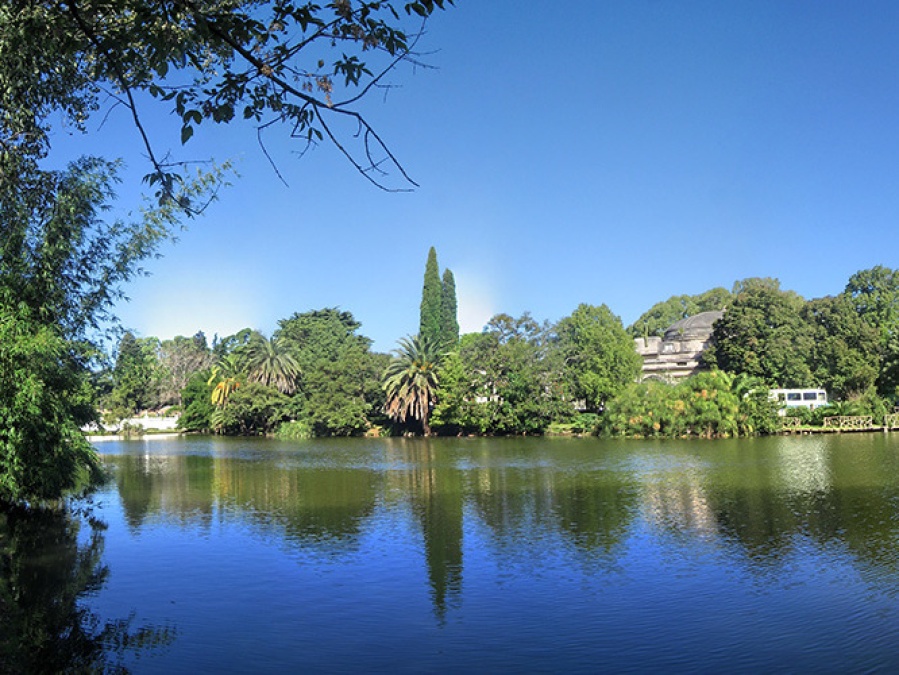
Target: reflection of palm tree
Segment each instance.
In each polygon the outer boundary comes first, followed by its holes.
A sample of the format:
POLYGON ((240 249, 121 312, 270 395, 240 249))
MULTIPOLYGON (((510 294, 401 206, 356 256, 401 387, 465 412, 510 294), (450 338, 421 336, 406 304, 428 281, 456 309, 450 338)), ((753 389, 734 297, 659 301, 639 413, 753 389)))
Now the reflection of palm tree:
POLYGON ((274 387, 283 393, 290 394, 296 391, 296 383, 300 373, 300 369, 297 363, 285 348, 283 343, 275 338, 269 340, 259 333, 255 333, 246 348, 246 356, 250 380, 268 386, 274 387))
POLYGON ((430 408, 435 399, 438 382, 436 370, 438 363, 438 353, 435 345, 429 339, 418 336, 399 339, 400 347, 394 351, 395 356, 384 372, 384 387, 387 397, 385 412, 392 418, 403 423, 408 418, 420 421, 425 435, 430 435, 429 417, 430 408))

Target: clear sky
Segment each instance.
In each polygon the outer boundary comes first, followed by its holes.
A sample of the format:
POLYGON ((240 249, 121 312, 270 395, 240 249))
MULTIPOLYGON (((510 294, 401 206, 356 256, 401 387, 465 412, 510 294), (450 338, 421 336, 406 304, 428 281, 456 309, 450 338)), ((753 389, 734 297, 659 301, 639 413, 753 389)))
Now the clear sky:
MULTIPOLYGON (((152 275, 128 286, 131 302, 117 309, 126 326, 144 335, 230 334, 248 325, 269 334, 290 314, 334 305, 354 313, 377 350, 390 351, 398 338, 417 331, 422 280, 428 248, 435 245, 441 267, 455 272, 462 331, 480 330, 492 314, 530 312, 538 319, 559 320, 581 303, 607 304, 627 325, 656 302, 680 293, 697 293, 750 276, 772 276, 807 298, 839 293, 852 273, 879 264, 899 268, 896 229, 899 201, 899 2, 600 0, 457 0, 457 7, 434 15, 424 42, 435 70, 400 70, 391 80, 400 87, 367 102, 369 118, 421 187, 411 194, 388 194, 369 185, 327 144, 297 159, 292 153, 301 147, 273 129, 267 137, 289 187, 278 181, 247 126, 201 127, 186 149, 235 161, 239 174, 222 198, 149 265, 152 275)), ((118 109, 102 128, 58 143, 71 150, 123 156, 135 174, 145 174, 137 134, 118 109)), ((178 143, 177 119, 151 120, 160 142, 178 143)), ((126 187, 121 204, 133 207, 133 195, 126 187)))

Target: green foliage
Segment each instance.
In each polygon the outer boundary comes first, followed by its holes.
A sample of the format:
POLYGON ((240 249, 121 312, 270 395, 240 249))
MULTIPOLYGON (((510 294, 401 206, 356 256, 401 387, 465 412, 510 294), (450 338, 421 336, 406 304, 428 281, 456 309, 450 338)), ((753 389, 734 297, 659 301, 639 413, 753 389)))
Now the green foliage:
POLYGON ((454 423, 462 432, 505 434, 541 434, 554 422, 575 414, 571 404, 565 400, 561 378, 561 364, 558 351, 552 348, 550 327, 536 322, 528 313, 518 318, 503 314, 493 316, 483 333, 464 335, 460 343, 459 356, 462 366, 460 374, 456 376, 455 397, 459 402, 454 423))
POLYGON ((411 420, 420 423, 424 435, 430 435, 431 431, 429 421, 432 405, 436 397, 438 382, 438 368, 440 360, 440 353, 436 345, 427 338, 420 336, 399 339, 400 347, 394 351, 394 357, 384 371, 384 388, 386 395, 385 410, 390 417, 401 424, 411 420))
POLYGON ((852 275, 847 283, 844 294, 850 301, 859 315, 880 328, 884 337, 899 333, 899 271, 879 265, 869 269, 859 271, 852 275))
POLYGON ((209 418, 212 430, 219 434, 236 435, 264 435, 272 432, 283 422, 293 418, 298 414, 294 400, 275 389, 252 381, 232 392, 228 399, 228 404, 215 409, 209 418))
POLYGON ((420 308, 420 321, 419 336, 430 344, 439 345, 442 341, 442 330, 444 322, 443 313, 443 290, 435 247, 430 247, 425 270, 420 308))
POLYGON ((767 388, 753 388, 754 381, 742 381, 723 371, 714 370, 698 374, 674 386, 658 382, 650 382, 630 385, 615 399, 609 403, 601 419, 601 429, 604 434, 615 436, 641 437, 694 437, 709 438, 770 433, 777 428, 776 405, 767 399, 767 388))
POLYGON ((454 277, 450 269, 445 269, 441 280, 435 247, 430 247, 427 259, 420 308, 420 322, 419 335, 435 345, 448 350, 455 347, 459 338, 459 329, 457 317, 457 303, 454 277))
POLYGON ((249 380, 255 382, 278 389, 282 393, 291 394, 296 391, 300 370, 296 360, 289 352, 288 347, 275 337, 270 340, 258 333, 254 333, 245 349, 249 380))
POLYGON ((278 323, 277 339, 285 344, 300 370, 299 392, 304 402, 303 417, 311 426, 316 436, 357 435, 365 432, 370 426, 370 419, 383 404, 384 400, 380 377, 388 357, 370 353, 371 340, 356 333, 361 326, 350 313, 332 307, 298 314, 278 323))
POLYGON ((245 328, 232 335, 220 339, 216 334, 213 340, 212 352, 216 359, 220 360, 232 353, 238 352, 250 342, 254 332, 251 328, 245 328))
POLYGON ((735 285, 735 296, 732 304, 721 319, 716 322, 712 338, 712 344, 703 355, 703 359, 710 365, 732 373, 740 373, 757 377, 770 384, 786 388, 807 387, 815 383, 807 360, 812 351, 813 341, 811 329, 800 314, 804 303, 801 297, 792 292, 781 291, 779 281, 772 279, 748 279, 735 285))
POLYGON ((457 316, 458 310, 454 276, 451 270, 447 268, 444 270, 442 282, 442 304, 441 311, 442 315, 441 338, 444 344, 451 348, 457 345, 459 338, 459 328, 457 316))
POLYGON ((291 421, 281 423, 277 428, 274 435, 277 439, 287 441, 303 440, 311 438, 313 434, 309 423, 303 420, 291 421))
POLYGON ((195 432, 208 432, 211 428, 211 417, 215 409, 211 397, 213 387, 209 383, 209 372, 199 371, 191 376, 181 394, 184 410, 178 421, 178 427, 184 431, 195 432))
POLYGON ((732 294, 724 288, 717 287, 698 295, 685 295, 673 296, 666 300, 655 304, 635 321, 627 330, 634 337, 663 336, 668 327, 680 320, 705 311, 717 311, 725 309, 732 301, 732 294))
POLYGON ((740 374, 732 379, 732 391, 740 400, 740 412, 738 422, 738 429, 739 435, 747 436, 771 434, 777 432, 781 426, 778 417, 779 403, 770 399, 768 387, 762 379, 753 376, 740 374))
POLYGON ((899 401, 899 271, 878 265, 870 269, 860 271, 851 276, 843 293, 848 298, 861 318, 879 331, 881 359, 879 364, 877 384, 879 393, 895 401, 899 401))
POLYGON ((164 210, 145 214, 141 221, 108 223, 101 218, 112 193, 116 165, 96 159, 82 159, 60 172, 39 171, 33 161, 7 147, 0 150, 0 298, 0 313, 8 339, 3 341, 7 362, 0 381, 8 393, 1 404, 3 457, 1 501, 54 500, 97 469, 96 457, 77 429, 94 417, 89 383, 91 366, 100 351, 95 342, 111 317, 111 306, 121 295, 121 286, 139 271, 138 263, 153 253, 154 247, 170 233, 169 213, 164 210))
POLYGON ((159 403, 159 366, 157 353, 159 344, 155 338, 145 338, 137 339, 131 332, 126 332, 119 341, 118 353, 113 374, 114 387, 109 397, 108 405, 116 410, 124 411, 126 416, 154 407, 159 403))
POLYGON ((573 399, 584 399, 587 411, 596 412, 601 410, 605 402, 614 396, 627 385, 635 381, 640 372, 641 360, 634 348, 633 340, 625 331, 619 318, 612 313, 606 305, 596 306, 581 304, 570 316, 563 319, 557 324, 558 347, 564 360, 564 376, 573 399))
POLYGON ((80 427, 95 419, 88 377, 80 362, 81 355, 55 329, 36 320, 34 312, 23 303, 15 303, 6 292, 0 292, 0 391, 0 504, 49 502, 58 499, 67 492, 84 487, 101 474, 98 458, 80 432, 80 427))
POLYGON ((808 361, 813 374, 812 379, 828 391, 831 399, 842 399, 855 396, 872 388, 877 380, 880 357, 880 336, 878 330, 859 314, 848 297, 843 295, 835 297, 827 297, 807 302, 800 313, 811 329, 812 341, 808 361))

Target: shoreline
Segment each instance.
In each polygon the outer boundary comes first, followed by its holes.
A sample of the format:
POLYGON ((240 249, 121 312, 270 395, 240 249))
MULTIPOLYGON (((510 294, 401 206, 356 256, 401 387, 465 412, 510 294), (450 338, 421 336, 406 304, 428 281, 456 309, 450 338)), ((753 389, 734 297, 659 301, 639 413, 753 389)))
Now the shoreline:
POLYGON ((145 440, 159 438, 174 438, 184 435, 182 432, 169 432, 165 433, 160 433, 133 435, 123 435, 119 434, 113 435, 86 435, 85 439, 92 443, 97 442, 117 440, 145 440))

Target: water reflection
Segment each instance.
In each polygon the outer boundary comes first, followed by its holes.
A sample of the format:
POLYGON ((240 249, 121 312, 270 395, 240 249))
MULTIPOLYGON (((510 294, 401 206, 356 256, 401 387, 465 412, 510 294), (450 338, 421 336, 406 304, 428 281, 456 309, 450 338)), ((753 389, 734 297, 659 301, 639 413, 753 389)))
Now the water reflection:
POLYGON ((117 481, 127 522, 135 530, 159 517, 168 522, 207 528, 215 521, 248 520, 262 529, 278 531, 290 540, 330 550, 337 546, 350 548, 361 532, 361 524, 373 511, 383 476, 371 470, 344 468, 280 466, 276 462, 231 457, 186 455, 126 454, 109 457, 109 463, 116 468, 117 481))
POLYGON ((100 522, 76 513, 24 512, 14 510, 0 515, 0 673, 127 672, 123 664, 126 653, 143 651, 171 644, 175 631, 168 627, 134 627, 134 615, 121 619, 106 619, 88 609, 83 601, 99 592, 106 582, 110 571, 103 563, 104 529, 100 522))
POLYGON ((279 446, 261 441, 248 450, 204 452, 196 440, 190 453, 161 444, 157 450, 131 452, 125 444, 107 456, 115 469, 126 521, 135 532, 152 523, 208 528, 217 523, 239 522, 282 539, 291 547, 341 556, 358 551, 367 536, 384 537, 382 514, 398 514, 406 536, 419 537, 432 608, 441 621, 463 603, 465 566, 474 548, 486 544, 492 557, 517 560, 532 571, 542 558, 563 554, 610 569, 633 552, 635 536, 647 532, 685 550, 698 544, 721 551, 751 573, 768 574, 809 544, 848 554, 863 574, 887 574, 892 585, 899 559, 899 442, 890 436, 869 435, 819 438, 780 438, 702 443, 616 443, 587 439, 560 441, 532 439, 386 439, 379 441, 279 446))
POLYGON ((661 530, 716 540, 719 545, 731 547, 751 572, 768 573, 809 541, 822 548, 837 548, 850 554, 861 569, 870 568, 895 571, 899 560, 899 475, 889 469, 896 468, 899 445, 893 438, 875 435, 838 438, 780 438, 717 444, 698 453, 695 447, 682 455, 680 469, 644 480, 643 497, 647 522, 661 530))
POLYGON ((423 539, 428 576, 435 613, 442 621, 449 606, 458 606, 462 588, 463 544, 463 513, 464 497, 463 474, 456 466, 452 452, 440 453, 435 443, 429 440, 390 439, 387 447, 394 466, 410 467, 402 472, 392 472, 394 477, 393 486, 401 485, 419 523, 423 539))

